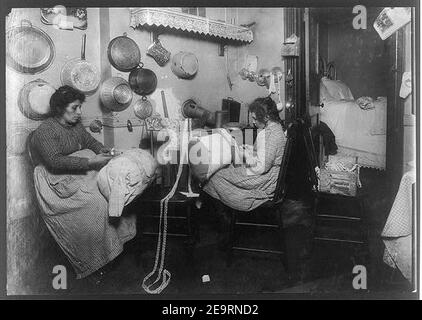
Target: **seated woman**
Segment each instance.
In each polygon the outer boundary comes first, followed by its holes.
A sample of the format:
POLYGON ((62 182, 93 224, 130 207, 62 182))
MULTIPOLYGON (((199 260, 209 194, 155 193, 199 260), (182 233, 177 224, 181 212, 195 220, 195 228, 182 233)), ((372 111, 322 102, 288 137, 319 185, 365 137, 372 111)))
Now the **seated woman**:
POLYGON ((269 97, 265 98, 257 98, 250 104, 249 109, 253 124, 260 130, 257 136, 253 149, 246 147, 241 148, 241 152, 244 156, 246 160, 246 165, 236 166, 232 164, 217 171, 210 179, 202 189, 213 198, 219 200, 225 205, 234 209, 242 211, 250 211, 254 209, 272 198, 275 191, 278 176, 287 139, 283 131, 275 102, 269 97))
POLYGON ((107 149, 87 132, 81 123, 81 107, 85 99, 85 95, 69 86, 63 86, 56 91, 50 99, 51 117, 47 119, 35 130, 30 143, 37 156, 40 163, 34 170, 34 180, 37 198, 40 205, 42 217, 51 233, 72 264, 78 279, 86 277, 104 266, 115 258, 122 252, 124 243, 136 236, 135 217, 122 217, 113 223, 109 222, 107 201, 100 192, 97 185, 97 173, 112 157, 107 149))

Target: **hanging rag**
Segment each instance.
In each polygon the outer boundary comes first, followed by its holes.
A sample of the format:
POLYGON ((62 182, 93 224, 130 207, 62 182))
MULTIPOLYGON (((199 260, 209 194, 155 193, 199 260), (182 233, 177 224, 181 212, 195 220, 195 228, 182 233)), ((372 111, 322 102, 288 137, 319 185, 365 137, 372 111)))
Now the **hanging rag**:
POLYGON ((317 126, 316 126, 312 128, 312 138, 315 146, 319 146, 319 136, 322 136, 325 151, 325 155, 333 155, 337 154, 337 149, 338 149, 337 145, 335 141, 335 136, 331 129, 329 128, 327 124, 321 121, 320 122, 317 126))

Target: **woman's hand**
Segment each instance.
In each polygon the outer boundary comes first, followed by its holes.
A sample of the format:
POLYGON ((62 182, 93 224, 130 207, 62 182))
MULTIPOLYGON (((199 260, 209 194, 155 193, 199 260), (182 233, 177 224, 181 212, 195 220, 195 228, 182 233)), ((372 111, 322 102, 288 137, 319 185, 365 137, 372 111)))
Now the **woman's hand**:
POLYGON ((110 154, 111 148, 103 147, 100 151, 101 154, 110 154))
POLYGON ((98 170, 100 169, 108 163, 112 158, 112 156, 111 155, 101 154, 97 154, 95 157, 91 158, 88 160, 88 164, 90 169, 98 170))

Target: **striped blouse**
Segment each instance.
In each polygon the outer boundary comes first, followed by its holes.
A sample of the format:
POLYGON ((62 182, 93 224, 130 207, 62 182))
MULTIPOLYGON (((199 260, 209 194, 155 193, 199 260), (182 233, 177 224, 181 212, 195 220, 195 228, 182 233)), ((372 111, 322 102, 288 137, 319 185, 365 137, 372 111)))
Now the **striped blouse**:
POLYGON ((87 132, 83 125, 79 122, 75 125, 62 125, 55 117, 46 119, 35 131, 31 143, 36 149, 42 163, 48 168, 53 171, 84 171, 89 170, 88 162, 88 158, 84 158, 69 156, 72 153, 84 149, 89 149, 98 154, 104 146, 87 132))

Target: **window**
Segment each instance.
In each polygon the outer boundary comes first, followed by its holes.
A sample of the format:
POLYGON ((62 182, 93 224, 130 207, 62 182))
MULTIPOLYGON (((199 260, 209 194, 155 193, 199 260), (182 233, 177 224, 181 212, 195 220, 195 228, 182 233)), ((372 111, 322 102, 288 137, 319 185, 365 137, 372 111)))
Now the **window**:
POLYGON ((183 9, 182 7, 182 12, 185 13, 198 16, 205 17, 206 15, 206 11, 204 7, 184 7, 183 9))

